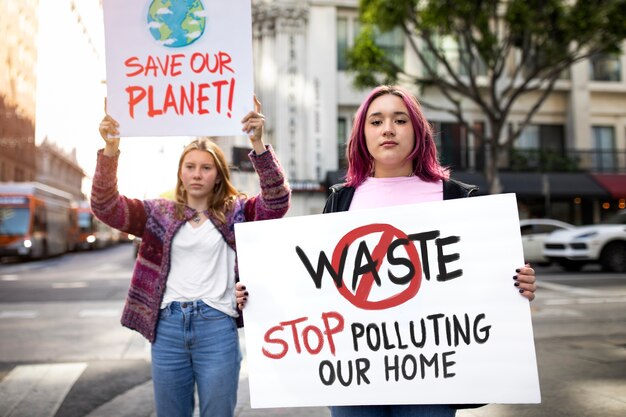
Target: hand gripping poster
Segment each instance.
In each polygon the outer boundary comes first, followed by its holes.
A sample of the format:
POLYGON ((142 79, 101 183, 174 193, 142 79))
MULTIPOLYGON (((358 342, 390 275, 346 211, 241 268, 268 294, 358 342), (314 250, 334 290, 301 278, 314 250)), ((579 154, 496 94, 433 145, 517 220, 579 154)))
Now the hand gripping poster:
POLYGON ((252 43, 251 32, 251 0, 103 0, 107 81, 107 112, 119 122, 122 136, 166 136, 241 135, 241 120, 253 107, 252 43))
POLYGON ((540 394, 529 302, 514 286, 515 269, 524 265, 516 200, 514 193, 420 204, 236 224, 236 232, 240 277, 250 295, 244 311, 246 352, 252 407, 287 407, 372 404, 429 404, 540 403, 540 394))

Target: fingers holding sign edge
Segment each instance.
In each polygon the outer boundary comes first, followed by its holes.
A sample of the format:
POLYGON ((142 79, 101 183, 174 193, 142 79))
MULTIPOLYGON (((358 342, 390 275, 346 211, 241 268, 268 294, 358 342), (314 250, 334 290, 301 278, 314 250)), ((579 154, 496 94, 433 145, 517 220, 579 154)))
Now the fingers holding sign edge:
POLYGON ((240 310, 243 310, 247 301, 248 292, 246 289, 245 284, 244 286, 241 282, 237 282, 239 283, 236 283, 235 294, 237 306, 240 310))

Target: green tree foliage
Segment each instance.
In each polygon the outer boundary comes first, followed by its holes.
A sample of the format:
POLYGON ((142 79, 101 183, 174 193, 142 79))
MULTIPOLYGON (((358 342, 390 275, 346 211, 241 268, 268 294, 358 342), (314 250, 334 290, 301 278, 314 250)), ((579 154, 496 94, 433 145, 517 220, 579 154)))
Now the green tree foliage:
POLYGON ((487 145, 485 173, 492 193, 500 191, 497 167, 511 145, 551 93, 559 76, 575 63, 599 53, 618 53, 626 35, 626 0, 360 0, 360 17, 362 29, 348 57, 349 68, 355 72, 355 86, 362 87, 393 83, 412 83, 420 86, 420 100, 425 106, 450 113, 480 140, 487 145), (385 32, 399 26, 407 37, 411 51, 421 62, 421 72, 412 74, 394 64, 374 41, 375 28, 385 32), (511 132, 505 129, 511 109, 522 96, 533 103, 524 120, 511 132), (466 103, 471 103, 484 113, 485 130, 474 130, 465 117, 466 103), (427 101, 434 88, 446 98, 446 104, 437 106, 427 101), (453 42, 459 49, 454 61, 443 49, 443 41, 453 42))

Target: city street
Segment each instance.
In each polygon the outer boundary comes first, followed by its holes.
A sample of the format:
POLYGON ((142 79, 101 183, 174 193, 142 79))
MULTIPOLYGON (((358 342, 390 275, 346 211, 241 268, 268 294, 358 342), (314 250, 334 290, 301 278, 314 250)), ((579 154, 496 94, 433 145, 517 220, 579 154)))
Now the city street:
MULTIPOLYGON (((0 417, 150 417, 154 415, 149 359, 149 344, 138 334, 122 327, 119 319, 134 261, 132 245, 125 244, 97 251, 70 254, 42 261, 0 263, 0 417)), ((578 273, 567 273, 556 267, 538 268, 539 285, 538 298, 531 304, 542 397, 541 405, 490 405, 477 409, 457 412, 460 417, 525 417, 554 416, 584 417, 588 416, 623 417, 626 410, 626 274, 609 274, 590 267, 578 273)), ((250 409, 245 352, 236 415, 243 417, 294 416, 325 417, 330 415, 325 407, 289 409, 250 409)))

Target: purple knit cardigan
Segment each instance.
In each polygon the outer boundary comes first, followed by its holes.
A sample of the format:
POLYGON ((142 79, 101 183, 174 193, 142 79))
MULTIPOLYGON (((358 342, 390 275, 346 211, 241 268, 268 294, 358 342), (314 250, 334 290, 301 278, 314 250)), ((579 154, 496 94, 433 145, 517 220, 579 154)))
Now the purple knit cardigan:
MULTIPOLYGON (((142 241, 134 268, 133 274, 121 320, 122 325, 137 331, 152 343, 155 339, 160 306, 165 289, 170 267, 170 257, 172 241, 179 228, 196 214, 193 209, 186 207, 184 211, 185 219, 179 221, 175 215, 175 202, 165 199, 143 200, 131 199, 120 195, 117 188, 117 168, 119 155, 107 158, 101 149, 98 153, 96 169, 92 184, 91 205, 93 212, 100 220, 114 228, 141 237, 142 241)), ((268 151, 258 156, 252 150, 250 158, 260 179, 261 191, 259 195, 250 198, 242 197, 238 198, 232 208, 226 215, 226 223, 222 224, 214 216, 208 215, 229 246, 236 250, 234 224, 240 222, 280 218, 284 216, 290 205, 290 190, 281 167, 271 147, 267 146, 268 151)))

